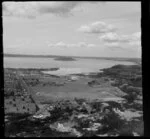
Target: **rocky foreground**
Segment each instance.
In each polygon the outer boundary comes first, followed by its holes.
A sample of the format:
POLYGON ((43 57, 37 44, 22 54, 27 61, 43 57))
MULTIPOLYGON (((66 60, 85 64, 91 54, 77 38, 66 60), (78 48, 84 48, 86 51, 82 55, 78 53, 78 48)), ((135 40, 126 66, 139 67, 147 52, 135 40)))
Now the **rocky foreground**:
MULTIPOLYGON (((8 111, 8 109, 11 105, 6 107, 7 112, 5 116, 5 136, 14 137, 80 137, 103 136, 143 136, 143 121, 142 98, 142 87, 141 66, 137 65, 133 66, 128 66, 118 65, 111 68, 103 70, 103 73, 99 73, 95 75, 89 75, 94 80, 88 83, 90 87, 99 86, 98 78, 106 77, 111 80, 111 84, 116 87, 122 91, 127 95, 122 95, 122 100, 117 101, 111 100, 102 101, 104 100, 97 98, 98 99, 75 98, 66 99, 52 100, 43 105, 36 110, 36 102, 30 101, 30 102, 35 104, 34 109, 32 110, 25 109, 25 111, 20 110, 8 111)), ((15 94, 9 94, 9 96, 5 90, 6 95, 5 100, 9 99, 15 94)), ((26 105, 30 99, 26 99, 26 105)))
MULTIPOLYGON (((133 105, 129 105, 125 102, 119 103, 111 101, 107 102, 100 102, 99 100, 95 100, 91 102, 89 100, 81 99, 76 99, 72 100, 62 100, 57 102, 45 105, 43 108, 33 115, 27 115, 17 119, 12 122, 6 121, 6 135, 14 136, 21 137, 19 136, 30 137, 36 137, 38 136, 42 137, 49 136, 47 137, 74 136, 80 137, 83 136, 133 136, 135 135, 139 136, 143 135, 142 111, 139 110, 140 105, 136 104, 136 109, 133 105)), ((15 114, 13 118, 15 119, 15 114)), ((9 121, 10 120, 8 116, 9 121)), ((12 114, 11 117, 12 119, 12 114)))

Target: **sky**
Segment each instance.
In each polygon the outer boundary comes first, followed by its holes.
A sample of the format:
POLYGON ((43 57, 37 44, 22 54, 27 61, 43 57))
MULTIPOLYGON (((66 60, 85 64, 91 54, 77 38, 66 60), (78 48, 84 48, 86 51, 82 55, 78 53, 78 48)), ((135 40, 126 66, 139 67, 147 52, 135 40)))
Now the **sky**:
POLYGON ((38 2, 34 1, 32 2, 3 2, 3 47, 4 53, 14 54, 57 55, 75 56, 110 57, 141 57, 141 2, 102 2, 94 1, 96 2, 89 1, 85 2, 73 1, 62 1, 38 2))

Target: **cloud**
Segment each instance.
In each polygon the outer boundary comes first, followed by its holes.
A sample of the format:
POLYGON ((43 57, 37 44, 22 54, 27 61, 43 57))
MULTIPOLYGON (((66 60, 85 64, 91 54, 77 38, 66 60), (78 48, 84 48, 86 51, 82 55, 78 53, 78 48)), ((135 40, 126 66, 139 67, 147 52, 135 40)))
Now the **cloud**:
POLYGON ((112 48, 112 46, 108 47, 106 47, 113 51, 120 50, 128 50, 122 47, 117 45, 116 47, 115 44, 112 48))
POLYGON ((114 42, 110 43, 111 42, 105 42, 105 45, 108 46, 119 46, 119 43, 118 42, 114 42))
POLYGON ((43 14, 48 13, 52 13, 58 15, 68 15, 73 13, 71 11, 80 3, 78 2, 45 2, 47 3, 43 2, 39 5, 38 9, 39 13, 43 14))
POLYGON ((105 22, 98 21, 91 24, 87 25, 85 25, 81 26, 78 30, 78 31, 86 33, 99 34, 110 32, 112 32, 116 31, 117 28, 110 24, 106 24, 105 22))
POLYGON ((24 17, 33 18, 38 14, 36 10, 37 8, 37 7, 36 3, 30 2, 32 3, 26 2, 3 2, 3 15, 6 16, 13 16, 24 17))
POLYGON ((141 32, 137 32, 133 34, 132 33, 131 40, 129 43, 131 45, 135 45, 140 46, 141 44, 141 32))
POLYGON ((141 45, 141 41, 133 41, 129 43, 129 45, 133 45, 134 47, 134 45, 139 46, 141 45))
POLYGON ((85 48, 93 47, 97 46, 94 44, 90 44, 89 42, 89 44, 84 42, 80 42, 76 44, 70 44, 62 42, 57 42, 59 43, 49 43, 48 45, 49 47, 53 47, 66 48, 74 48, 72 47, 77 48, 82 48, 80 47, 85 48))
POLYGON ((67 45, 63 42, 59 42, 55 44, 55 46, 60 47, 66 47, 67 45))
POLYGON ((119 35, 116 33, 107 33, 99 37, 100 39, 101 40, 105 42, 112 43, 119 43, 123 42, 126 43, 130 41, 130 39, 128 35, 119 35))
POLYGON ((124 44, 136 46, 140 46, 141 44, 141 32, 136 32, 132 34, 128 35, 122 35, 121 33, 121 35, 117 33, 117 29, 114 25, 105 23, 105 22, 98 21, 93 23, 92 23, 88 25, 84 25, 79 28, 78 31, 86 33, 96 34, 100 35, 99 38, 103 43, 104 41, 104 45, 109 46, 119 46, 120 48, 120 45, 124 44))
MULTIPOLYGON (((64 1, 54 2, 50 1, 48 2, 44 1, 46 2, 3 2, 2 7, 3 5, 3 15, 6 16, 27 17, 25 18, 35 18, 40 15, 47 14, 52 14, 60 16, 68 16, 73 15, 73 12, 77 6, 88 2, 74 1, 64 1)), ((88 3, 94 4, 97 2, 89 2, 88 3)))
POLYGON ((135 32, 137 33, 133 33, 132 36, 132 40, 137 41, 141 39, 141 32, 135 32))
POLYGON ((111 46, 115 45, 116 46, 122 44, 134 45, 139 46, 141 43, 141 32, 137 32, 135 33, 134 33, 130 35, 120 35, 116 33, 107 33, 103 35, 100 36, 99 39, 104 42, 105 42, 105 45, 110 45, 108 46, 113 45, 111 46))
POLYGON ((77 2, 75 1, 73 2, 3 2, 3 15, 8 16, 26 17, 30 18, 34 18, 39 15, 43 14, 52 13, 50 14, 63 15, 67 15, 72 14, 72 10, 81 2, 77 2))

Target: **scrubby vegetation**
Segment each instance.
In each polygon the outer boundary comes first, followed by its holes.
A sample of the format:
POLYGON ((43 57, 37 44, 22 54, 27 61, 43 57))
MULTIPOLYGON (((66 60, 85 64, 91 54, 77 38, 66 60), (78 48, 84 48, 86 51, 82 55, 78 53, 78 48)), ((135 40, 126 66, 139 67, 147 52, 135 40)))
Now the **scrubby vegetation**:
POLYGON ((106 69, 103 69, 103 71, 102 75, 104 76, 108 76, 112 78, 116 78, 118 81, 116 85, 119 85, 117 86, 128 83, 130 85, 136 87, 142 87, 142 76, 141 65, 133 65, 129 66, 125 65, 117 65, 110 68, 106 69))

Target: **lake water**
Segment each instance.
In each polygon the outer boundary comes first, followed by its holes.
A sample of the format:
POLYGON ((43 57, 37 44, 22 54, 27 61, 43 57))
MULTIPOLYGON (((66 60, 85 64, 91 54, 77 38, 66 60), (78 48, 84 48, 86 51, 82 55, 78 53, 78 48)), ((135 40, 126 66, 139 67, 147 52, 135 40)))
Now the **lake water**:
POLYGON ((61 75, 70 74, 81 73, 98 72, 100 69, 107 68, 111 67, 118 64, 131 65, 132 65, 136 63, 125 61, 115 61, 111 60, 95 59, 89 59, 91 58, 86 59, 80 58, 76 58, 77 61, 57 61, 52 58, 39 58, 15 57, 4 57, 4 67, 7 68, 60 68, 59 70, 55 71, 44 71, 47 73, 55 75, 61 75))

